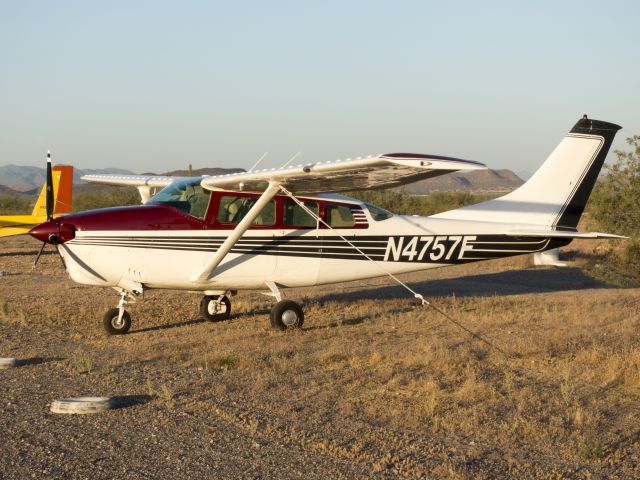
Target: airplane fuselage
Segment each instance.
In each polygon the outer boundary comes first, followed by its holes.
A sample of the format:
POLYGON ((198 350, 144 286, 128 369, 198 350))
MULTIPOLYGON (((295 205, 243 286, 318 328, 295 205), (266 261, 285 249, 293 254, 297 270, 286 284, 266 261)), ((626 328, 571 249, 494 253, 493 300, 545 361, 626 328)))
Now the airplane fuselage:
POLYGON ((225 192, 214 192, 204 219, 196 218, 174 207, 164 204, 108 209, 66 216, 59 231, 62 242, 59 249, 72 279, 78 283, 102 286, 125 286, 132 282, 148 288, 177 289, 210 292, 264 288, 266 281, 282 287, 302 287, 369 278, 391 273, 396 274, 508 256, 538 252, 568 244, 569 240, 503 235, 504 225, 490 222, 456 221, 426 217, 381 214, 360 201, 337 196, 322 196, 301 199, 314 206, 323 219, 331 225, 330 211, 340 209, 345 218, 331 228, 315 222, 312 227, 305 218, 297 228, 291 228, 284 219, 286 198, 277 197, 274 202, 273 218, 249 229, 206 282, 194 278, 228 236, 235 224, 221 222, 220 204, 225 192))

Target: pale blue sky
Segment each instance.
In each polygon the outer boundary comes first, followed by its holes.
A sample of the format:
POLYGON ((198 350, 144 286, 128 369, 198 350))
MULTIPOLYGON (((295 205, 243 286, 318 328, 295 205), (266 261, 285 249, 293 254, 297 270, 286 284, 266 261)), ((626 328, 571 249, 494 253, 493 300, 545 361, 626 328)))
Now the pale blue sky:
POLYGON ((506 2, 352 1, 297 2, 113 1, 0 1, 0 164, 39 165, 50 147, 56 160, 83 168, 120 167, 139 172, 206 166, 249 167, 265 151, 271 152, 262 165, 277 166, 301 149, 304 162, 401 151, 447 155, 483 161, 492 167, 534 171, 582 113, 624 126, 614 146, 624 148, 624 137, 640 133, 640 33, 640 2, 626 1, 506 2))

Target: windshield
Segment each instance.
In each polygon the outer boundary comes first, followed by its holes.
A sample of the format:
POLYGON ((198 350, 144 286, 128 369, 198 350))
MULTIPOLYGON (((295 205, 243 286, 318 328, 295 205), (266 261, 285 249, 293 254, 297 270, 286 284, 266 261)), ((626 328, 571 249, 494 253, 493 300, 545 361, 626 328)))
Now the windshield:
POLYGON ((171 184, 152 197, 147 204, 162 204, 171 206, 178 209, 187 214, 202 219, 205 217, 210 198, 211 192, 203 188, 200 184, 202 178, 198 178, 188 179, 175 182, 171 184))
POLYGON ((370 204, 364 204, 369 211, 372 217, 376 221, 382 221, 392 217, 393 215, 392 213, 380 207, 370 204))

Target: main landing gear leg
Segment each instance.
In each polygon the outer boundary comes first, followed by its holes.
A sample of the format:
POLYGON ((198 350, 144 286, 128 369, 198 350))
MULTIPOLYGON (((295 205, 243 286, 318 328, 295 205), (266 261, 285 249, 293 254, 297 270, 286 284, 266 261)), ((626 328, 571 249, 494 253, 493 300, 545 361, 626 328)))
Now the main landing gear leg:
POLYGON ((108 334, 115 335, 126 334, 129 330, 131 326, 131 316, 124 308, 127 303, 135 303, 135 297, 125 289, 119 288, 120 298, 117 308, 112 308, 107 311, 103 317, 103 325, 108 334))
POLYGON ((297 303, 293 301, 283 299, 280 291, 274 282, 265 282, 271 291, 271 294, 277 301, 270 313, 270 322, 272 327, 281 331, 297 329, 302 327, 304 320, 304 314, 301 306, 297 303))

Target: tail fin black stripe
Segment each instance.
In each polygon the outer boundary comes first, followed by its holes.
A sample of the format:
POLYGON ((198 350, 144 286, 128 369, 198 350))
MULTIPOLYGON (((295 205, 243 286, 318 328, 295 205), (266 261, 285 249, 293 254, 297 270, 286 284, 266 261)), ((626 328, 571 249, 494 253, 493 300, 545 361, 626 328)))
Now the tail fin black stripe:
POLYGON ((559 229, 575 229, 583 212, 587 202, 617 131, 623 127, 612 123, 596 120, 588 119, 586 116, 579 120, 569 133, 571 136, 599 136, 603 138, 603 144, 598 150, 594 159, 590 161, 575 189, 559 215, 554 222, 553 227, 559 229))
MULTIPOLYGON (((582 135, 569 134, 567 135, 575 138, 600 138, 600 144, 587 164, 580 177, 575 183, 563 206, 552 224, 552 229, 568 229, 572 230, 576 228, 568 225, 564 225, 561 223, 563 216, 570 206, 575 204, 574 199, 578 190, 590 173, 596 177, 596 181, 600 170, 600 168, 593 170, 594 164, 598 158, 598 156, 602 149, 604 142, 601 137, 588 136, 582 135)), ((576 222, 576 227, 582 212, 581 210, 577 215, 578 219, 576 222)), ((590 192, 587 192, 587 200, 588 198, 590 192)))

